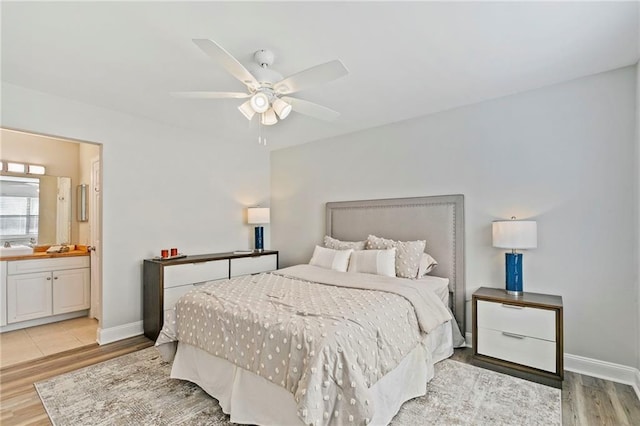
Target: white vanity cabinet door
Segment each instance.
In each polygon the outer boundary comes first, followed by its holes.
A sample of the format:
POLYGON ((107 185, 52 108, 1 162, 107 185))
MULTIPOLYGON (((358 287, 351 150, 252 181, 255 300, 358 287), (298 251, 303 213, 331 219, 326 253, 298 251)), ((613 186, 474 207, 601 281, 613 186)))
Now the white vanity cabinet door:
POLYGON ((56 271, 53 272, 53 315, 83 310, 90 308, 90 268, 83 268, 81 269, 76 269, 56 271))
POLYGON ((7 322, 12 323, 34 319, 52 315, 52 287, 51 283, 52 277, 52 272, 40 272, 38 273, 11 275, 7 275, 7 322))
POLYGON ((6 292, 7 262, 5 261, 0 261, 0 326, 4 326, 7 325, 7 313, 6 306, 7 308, 6 299, 6 292))

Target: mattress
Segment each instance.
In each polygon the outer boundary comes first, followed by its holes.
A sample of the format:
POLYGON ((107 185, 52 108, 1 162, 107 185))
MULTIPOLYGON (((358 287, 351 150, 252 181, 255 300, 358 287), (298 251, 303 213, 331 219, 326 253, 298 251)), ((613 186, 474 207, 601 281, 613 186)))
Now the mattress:
POLYGON ((423 284, 437 295, 443 302, 445 306, 449 306, 449 280, 450 279, 427 275, 422 278, 414 280, 413 281, 418 283, 423 284))

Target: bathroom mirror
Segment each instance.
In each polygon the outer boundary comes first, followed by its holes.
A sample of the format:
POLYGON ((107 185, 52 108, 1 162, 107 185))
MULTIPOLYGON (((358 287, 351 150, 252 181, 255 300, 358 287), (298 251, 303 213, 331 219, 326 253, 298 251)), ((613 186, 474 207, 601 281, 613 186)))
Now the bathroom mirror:
POLYGON ((87 192, 88 184, 81 184, 77 186, 77 198, 76 198, 78 210, 77 213, 77 221, 82 222, 88 222, 87 199, 87 192))
POLYGON ((33 240, 40 245, 69 243, 71 238, 71 178, 54 176, 24 176, 0 175, 0 242, 10 241, 15 244, 29 244, 33 240))

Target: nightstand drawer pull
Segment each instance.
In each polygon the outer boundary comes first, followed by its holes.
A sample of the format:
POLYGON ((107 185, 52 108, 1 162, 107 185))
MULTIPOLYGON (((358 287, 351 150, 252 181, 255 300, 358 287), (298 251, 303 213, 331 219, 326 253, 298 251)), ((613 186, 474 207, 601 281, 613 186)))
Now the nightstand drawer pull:
POLYGON ((502 334, 503 335, 509 337, 520 339, 523 339, 527 336, 524 336, 516 334, 503 331, 502 334))
POLYGON ((508 304, 501 304, 502 307, 513 309, 517 309, 519 310, 524 309, 524 306, 519 306, 508 304))

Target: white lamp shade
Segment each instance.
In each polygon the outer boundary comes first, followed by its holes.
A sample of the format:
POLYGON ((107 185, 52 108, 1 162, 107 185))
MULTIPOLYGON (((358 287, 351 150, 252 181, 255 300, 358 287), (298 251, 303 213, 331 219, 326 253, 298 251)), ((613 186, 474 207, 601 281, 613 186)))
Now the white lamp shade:
POLYGON ((537 247, 537 224, 535 221, 521 220, 502 220, 492 222, 493 246, 497 248, 514 249, 531 249, 537 247))
POLYGON ((271 125, 276 124, 278 120, 277 119, 276 114, 272 108, 269 108, 266 112, 262 113, 261 122, 264 125, 271 125))
POLYGON ((248 100, 238 107, 239 111, 249 120, 251 120, 255 114, 256 113, 254 109, 252 108, 251 104, 251 100, 248 100))
POLYGON ((250 207, 247 211, 248 224, 266 224, 270 223, 270 208, 250 207))
POLYGON ((281 120, 285 119, 290 113, 292 109, 292 106, 288 103, 278 98, 273 101, 272 105, 273 109, 281 120))

